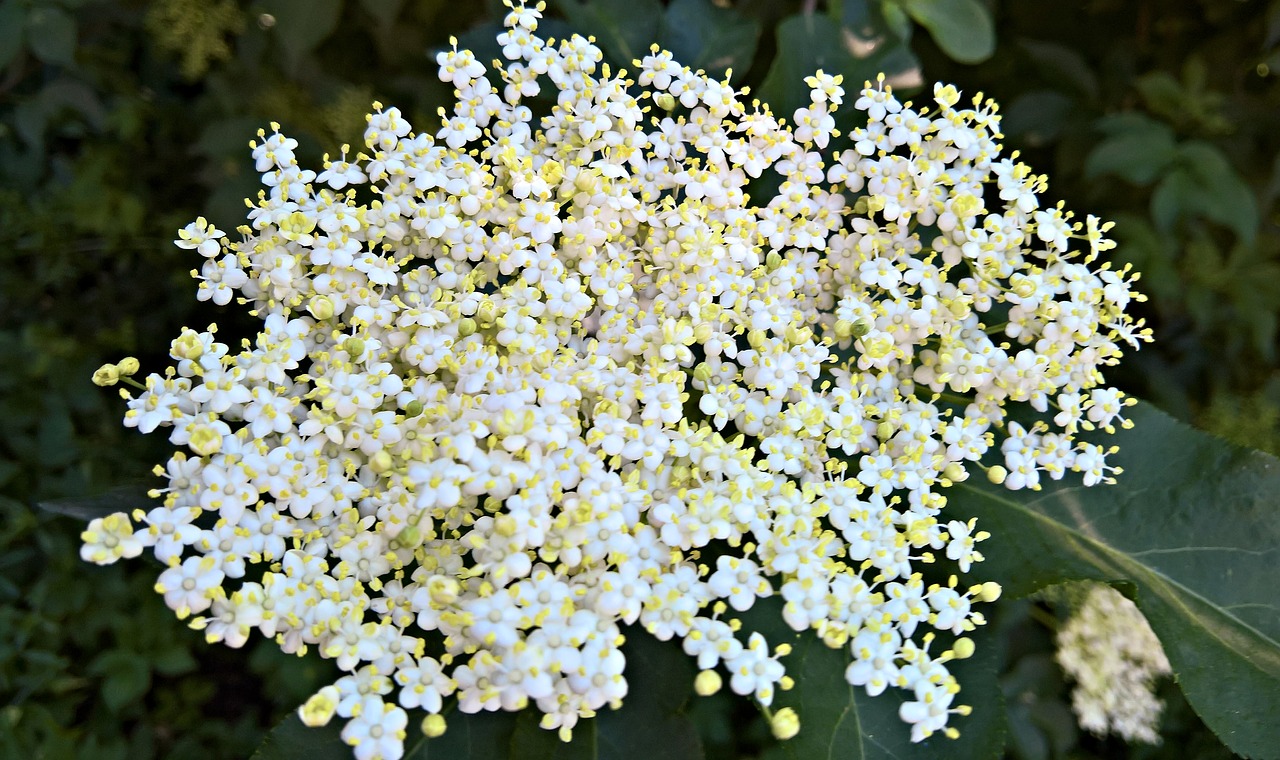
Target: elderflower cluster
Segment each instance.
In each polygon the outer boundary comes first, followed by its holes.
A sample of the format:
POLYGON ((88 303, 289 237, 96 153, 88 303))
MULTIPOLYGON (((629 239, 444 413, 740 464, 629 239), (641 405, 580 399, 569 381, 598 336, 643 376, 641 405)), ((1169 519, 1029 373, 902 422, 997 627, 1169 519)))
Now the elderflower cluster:
MULTIPOLYGON (((767 707, 787 687, 785 653, 735 616, 763 597, 781 595, 785 623, 849 654, 847 681, 874 696, 892 687, 909 693, 900 713, 918 742, 966 712, 947 662, 972 654, 971 632, 1000 586, 958 581, 981 557, 975 520, 945 512, 944 488, 976 469, 1014 489, 1079 472, 1088 485, 1110 480, 1107 449, 1074 439, 1077 431, 1121 425, 1128 399, 1102 384, 1101 369, 1146 335, 1125 313, 1136 275, 1098 262, 1108 226, 1039 204, 1047 180, 1001 152, 996 106, 939 84, 926 106, 903 103, 883 83, 863 87, 853 105, 865 120, 836 151, 842 79, 819 72, 806 79, 812 101, 785 120, 724 81, 680 65, 656 47, 629 73, 611 70, 590 39, 546 40, 537 34, 540 9, 513 2, 499 41, 506 62, 489 67, 456 46, 438 56, 440 78, 455 87, 457 103, 432 130, 415 131, 399 110, 374 104, 362 150, 305 170, 277 126, 252 146, 265 186, 234 241, 201 218, 176 243, 200 255, 199 299, 248 305, 263 327, 237 347, 188 328, 172 344, 173 367, 138 384, 124 422, 147 434, 163 427, 179 450, 160 468, 162 505, 93 522, 84 535, 84 557, 103 563, 151 549, 167 566, 155 588, 210 641, 240 647, 256 631, 299 655, 313 648, 345 673, 300 708, 308 725, 344 718, 343 736, 360 759, 401 757, 408 709, 426 710, 425 732, 438 736, 446 697, 464 713, 534 706, 566 741, 576 723, 627 696, 622 625, 680 643, 701 669, 699 692, 727 686, 767 707), (928 584, 920 566, 941 559, 956 571, 928 584), (1020 401, 1043 414, 1031 424, 1008 419, 1020 401)), ((780 710, 773 730, 790 737, 804 716, 780 710)), ((101 371, 104 384, 129 375, 113 367, 101 371)))
POLYGON ((1089 584, 1087 595, 1057 635, 1057 661, 1076 684, 1072 693, 1072 703, 1081 727, 1100 735, 1113 733, 1131 742, 1159 744, 1158 724, 1163 705, 1154 692, 1156 678, 1172 673, 1170 665, 1157 638, 1137 606, 1111 587, 1101 584, 1089 584))

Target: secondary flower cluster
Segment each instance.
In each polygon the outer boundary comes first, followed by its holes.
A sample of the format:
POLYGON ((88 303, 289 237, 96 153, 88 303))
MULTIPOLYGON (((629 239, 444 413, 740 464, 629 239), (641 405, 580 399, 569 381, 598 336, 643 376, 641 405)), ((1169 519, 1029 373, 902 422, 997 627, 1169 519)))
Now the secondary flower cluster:
POLYGON ((1087 595, 1057 635, 1057 661, 1076 684, 1072 692, 1072 703, 1081 727, 1100 735, 1115 733, 1126 740, 1154 744, 1160 743, 1158 726, 1163 704, 1154 692, 1157 678, 1171 674, 1171 668, 1159 641, 1136 605, 1111 587, 1103 584, 1089 584, 1087 595))
MULTIPOLYGON (((781 594, 786 624, 849 652, 848 681, 875 696, 891 686, 910 692, 900 711, 917 741, 948 727, 959 688, 946 663, 973 653, 968 638, 997 584, 926 583, 920 565, 943 558, 964 574, 981 558, 975 521, 945 514, 943 488, 977 468, 1013 489, 1079 471, 1088 485, 1109 479, 1104 448, 1074 440, 1076 431, 1120 424, 1127 399, 1101 384, 1100 370, 1144 334, 1125 313, 1135 276, 1097 263, 1107 226, 1038 204, 1046 180, 1000 152, 997 109, 979 96, 966 108, 954 88, 938 85, 927 108, 901 103, 887 86, 866 84, 853 106, 866 117, 843 151, 833 150, 842 80, 819 72, 807 79, 812 101, 785 121, 729 84, 681 66, 655 47, 631 75, 609 69, 593 42, 577 36, 555 42, 537 36, 539 9, 513 4, 499 40, 506 63, 488 69, 464 49, 439 55, 440 78, 456 87, 457 102, 435 131, 415 132, 397 109, 374 105, 361 153, 326 159, 319 174, 298 165, 295 141, 273 130, 252 147, 265 187, 234 242, 201 218, 176 243, 203 256, 198 298, 250 306, 262 330, 236 349, 206 331, 185 330, 172 344, 173 368, 146 377, 124 420, 147 434, 163 426, 180 450, 156 473, 169 482, 154 510, 96 520, 84 534, 84 558, 106 563, 150 549, 167 564, 156 590, 211 641, 239 647, 256 631, 299 655, 312 647, 346 673, 300 709, 309 725, 345 718, 344 736, 360 759, 401 757, 408 708, 428 711, 427 734, 443 731, 442 704, 451 694, 461 712, 536 707, 567 741, 576 722, 627 695, 621 625, 637 625, 697 658, 701 693, 728 686, 766 706, 790 683, 778 647, 735 617, 762 597, 781 594), (1006 418, 1013 402, 1026 402, 1045 419, 1025 426, 1006 418), (956 643, 929 651, 938 632, 956 643)), ((785 709, 774 723, 780 736, 796 732, 796 713, 785 709)), ((97 379, 109 384, 134 368, 107 366, 97 379)))

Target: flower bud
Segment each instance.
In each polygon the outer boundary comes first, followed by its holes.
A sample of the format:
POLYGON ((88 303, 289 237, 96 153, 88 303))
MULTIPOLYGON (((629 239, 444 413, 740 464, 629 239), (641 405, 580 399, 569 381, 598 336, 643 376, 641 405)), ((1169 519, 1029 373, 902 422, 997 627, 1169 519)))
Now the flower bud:
POLYGON ((790 739, 797 735, 800 729, 800 720, 793 708, 785 707, 775 712, 770 721, 770 727, 775 738, 782 740, 790 739))
POLYGON ((172 341, 170 353, 174 359, 197 360, 204 352, 204 345, 198 333, 189 329, 184 329, 178 338, 172 341))
POLYGON ((422 722, 421 729, 424 735, 430 738, 437 738, 441 736, 446 732, 447 726, 446 722, 443 716, 438 714, 428 714, 422 722))
POLYGON ((318 320, 324 321, 332 318, 335 312, 335 308, 333 302, 328 298, 324 296, 313 296, 308 303, 307 309, 310 314, 318 320))
POLYGON ((989 603, 998 600, 1002 594, 1002 588, 1000 584, 993 581, 989 581, 982 584, 981 589, 977 597, 980 601, 989 603))
POLYGON ((303 705, 298 708, 298 714, 303 724, 309 727, 317 727, 327 725, 334 715, 340 696, 338 689, 333 686, 326 686, 307 700, 303 705))
POLYGON ((119 380, 120 374, 117 365, 108 363, 103 365, 97 370, 93 374, 92 380, 96 385, 104 387, 115 385, 119 380))
POLYGON ((973 656, 975 649, 975 644, 970 638, 963 637, 957 639, 953 645, 952 650, 956 659, 966 659, 973 656))
POLYGON ((405 528, 396 536, 396 540, 402 548, 413 549, 421 545, 423 537, 422 532, 418 527, 412 525, 405 528))
POLYGON ((196 454, 202 457, 209 457, 221 451, 223 441, 220 433, 212 427, 205 425, 199 425, 191 433, 189 439, 189 446, 196 454))
POLYGON ((354 361, 364 354, 366 346, 364 341, 355 337, 349 337, 342 343, 342 347, 354 361))
POLYGON ((1008 473, 1004 466, 996 465, 987 470, 988 479, 991 483, 999 485, 1003 483, 1007 477, 1008 473))
POLYGON ((121 376, 131 376, 137 373, 140 368, 140 363, 138 359, 134 357, 126 357, 119 362, 116 367, 121 376))
POLYGON ((384 473, 392 469, 394 465, 393 459, 390 453, 385 450, 379 450, 369 460, 370 469, 375 473, 380 474, 384 473))
POLYGON ((654 101, 662 110, 670 111, 674 109, 676 105, 676 99, 669 93, 660 93, 654 97, 654 101))
POLYGON ((427 589, 432 601, 440 605, 452 604, 458 598, 461 588, 457 580, 446 576, 434 575, 427 580, 427 589))
POLYGON ((695 692, 701 696, 710 696, 718 692, 721 688, 723 683, 722 678, 718 672, 714 670, 704 670, 698 674, 695 680, 695 692))
POLYGON ((460 337, 466 337, 475 334, 478 327, 475 319, 464 317, 458 322, 458 333, 460 337))

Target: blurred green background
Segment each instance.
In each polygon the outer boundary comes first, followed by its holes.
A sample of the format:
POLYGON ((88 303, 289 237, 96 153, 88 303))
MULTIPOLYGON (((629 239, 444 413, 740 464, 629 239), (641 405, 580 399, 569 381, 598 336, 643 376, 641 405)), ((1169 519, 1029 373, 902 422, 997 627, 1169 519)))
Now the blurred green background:
MULTIPOLYGON (((157 568, 143 561, 99 569, 78 560, 78 523, 34 508, 42 500, 98 493, 124 482, 141 482, 167 447, 121 427, 122 401, 88 381, 94 367, 132 353, 148 371, 164 366, 167 344, 183 325, 248 326, 194 299, 193 257, 171 245, 177 229, 201 214, 228 231, 243 219, 243 197, 257 193, 247 142, 271 120, 301 142, 304 160, 358 141, 371 100, 396 105, 424 128, 450 96, 436 76, 433 55, 454 34, 488 61, 503 8, 487 0, 0 0, 0 758, 242 758, 251 754, 263 732, 330 675, 326 662, 285 657, 261 641, 239 652, 210 646, 175 619, 151 589, 157 568)), ((845 74, 850 92, 882 70, 908 94, 939 78, 1001 102, 1008 145, 1050 178, 1049 199, 1117 222, 1118 258, 1138 266, 1151 301, 1142 307, 1157 339, 1115 373, 1123 388, 1232 441, 1280 450, 1280 386, 1276 336, 1280 297, 1280 0, 1094 0, 1060 3, 965 0, 557 0, 549 10, 544 33, 593 32, 611 60, 624 64, 655 39, 698 68, 734 68, 734 79, 788 113, 806 97, 800 78, 818 66, 845 74)), ((1227 757, 1169 683, 1163 747, 1136 748, 1076 731, 1063 679, 1052 659, 1052 632, 1068 606, 1043 600, 1008 605, 996 623, 1007 634, 1005 693, 1010 713, 1010 757, 1227 757)), ((767 744, 767 731, 727 695, 695 703, 709 758, 749 756, 767 744)))

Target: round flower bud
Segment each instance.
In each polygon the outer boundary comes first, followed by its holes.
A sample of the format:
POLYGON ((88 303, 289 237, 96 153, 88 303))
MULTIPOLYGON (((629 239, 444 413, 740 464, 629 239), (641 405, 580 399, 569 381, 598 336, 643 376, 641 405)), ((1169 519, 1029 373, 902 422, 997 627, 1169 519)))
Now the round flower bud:
POLYGON ((448 605, 456 601, 461 591, 460 585, 456 579, 441 575, 432 575, 427 582, 428 593, 433 602, 440 605, 448 605))
POLYGON ((660 93, 654 97, 655 103, 664 110, 669 111, 673 110, 676 105, 676 100, 670 93, 660 93))
POLYGON ((477 325, 476 320, 466 317, 458 321, 458 333, 460 337, 467 337, 473 334, 477 331, 477 325))
POLYGON ((980 593, 976 596, 980 601, 987 602, 993 602, 1000 598, 1002 592, 1002 588, 1000 584, 993 581, 989 581, 982 584, 980 593))
POLYGON ((357 359, 363 355, 366 347, 364 341, 355 337, 350 337, 343 342, 342 347, 349 355, 353 359, 357 359))
POLYGON ((333 317, 335 310, 334 305, 330 299, 324 296, 313 296, 308 303, 307 309, 310 314, 317 319, 323 321, 327 320, 333 317))
POLYGON ((966 659, 972 656, 975 651, 975 644, 970 638, 963 637, 956 640, 953 645, 952 650, 956 659, 966 659))
POLYGON ((134 357, 126 357, 119 362, 116 366, 121 376, 131 376, 137 373, 140 368, 140 363, 138 359, 134 357))
POLYGON ((393 469, 394 464, 393 458, 388 451, 380 450, 373 455, 369 461, 370 468, 374 473, 381 474, 393 469))
POLYGON ((722 686, 722 678, 716 670, 704 670, 699 673, 695 680, 695 691, 701 696, 710 696, 718 692, 722 686))
POLYGON ((221 450, 223 442, 222 436, 212 427, 199 424, 189 437, 189 447, 197 454, 202 457, 208 457, 217 453, 221 450))
POLYGON ((92 380, 96 385, 104 387, 115 385, 119 381, 120 373, 116 364, 103 364, 93 375, 92 380))
POLYGON ((196 360, 204 353, 204 345, 198 333, 189 329, 184 329, 180 336, 171 343, 171 354, 175 359, 196 360))
POLYGON ((326 686, 312 696, 302 705, 298 709, 298 715, 304 725, 311 727, 323 726, 329 723, 335 712, 341 695, 335 686, 326 686))
POLYGON ((404 408, 405 417, 416 417, 422 413, 424 409, 423 404, 419 401, 415 399, 407 403, 404 408))
POLYGON ((774 737, 780 740, 787 740, 797 735, 800 729, 800 720, 793 708, 785 707, 775 712, 770 721, 770 726, 774 737))
POLYGON ((437 738, 443 735, 446 731, 447 727, 446 722, 443 716, 438 714, 430 714, 422 721, 421 728, 423 734, 429 738, 437 738))
POLYGON ((987 471, 989 481, 994 484, 1002 484, 1008 476, 1008 472, 1003 466, 995 465, 987 471))
POLYGON ((418 547, 422 542, 423 537, 422 532, 417 526, 409 526, 400 531, 395 538, 396 542, 403 548, 412 549, 418 547))

